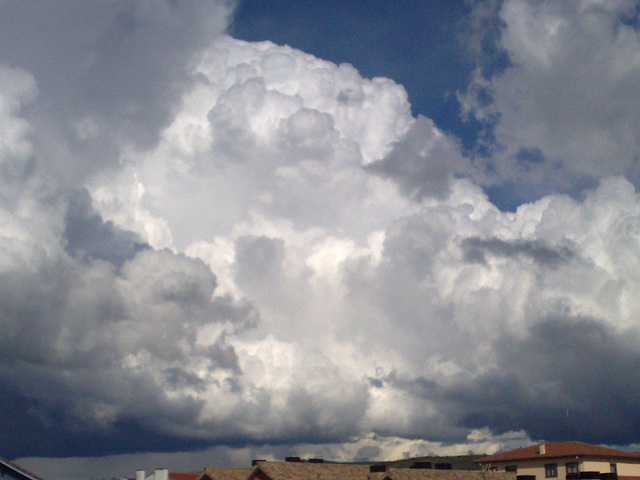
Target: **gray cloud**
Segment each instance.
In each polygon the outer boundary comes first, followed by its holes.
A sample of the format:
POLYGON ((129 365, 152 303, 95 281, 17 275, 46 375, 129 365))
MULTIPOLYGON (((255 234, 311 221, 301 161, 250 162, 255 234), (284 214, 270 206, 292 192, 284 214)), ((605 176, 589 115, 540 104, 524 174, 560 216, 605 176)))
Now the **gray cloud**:
POLYGON ((234 4, 233 0, 180 1, 58 2, 54 5, 29 0, 18 3, 8 1, 0 3, 2 61, 31 73, 37 85, 39 101, 29 111, 29 119, 35 127, 36 156, 45 170, 54 172, 61 181, 70 181, 103 166, 117 164, 120 144, 147 146, 156 142, 161 128, 167 124, 185 86, 194 80, 188 67, 194 56, 216 35, 222 33, 228 24, 234 4))
POLYGON ((628 1, 582 3, 578 1, 555 2, 551 1, 536 2, 511 0, 503 2, 478 2, 473 16, 471 42, 478 55, 478 69, 466 92, 459 96, 464 112, 486 124, 488 134, 475 163, 496 182, 497 189, 507 189, 522 202, 557 191, 576 195, 608 175, 624 175, 638 185, 638 110, 640 106, 631 93, 638 90, 638 64, 635 60, 640 43, 637 27, 638 11, 636 2, 628 1))
POLYGON ((83 190, 79 192, 72 192, 69 196, 69 206, 65 216, 65 229, 64 233, 65 249, 72 256, 85 256, 89 259, 100 259, 108 261, 120 268, 126 260, 132 259, 138 251, 150 247, 135 234, 119 228, 109 221, 104 222, 99 213, 92 208, 91 199, 87 191, 83 190))
POLYGON ((465 261, 487 264, 485 254, 501 257, 512 258, 520 256, 524 257, 528 257, 532 259, 541 266, 554 268, 563 262, 570 261, 574 255, 572 251, 567 247, 552 248, 545 246, 541 241, 521 241, 509 242, 495 238, 489 239, 483 239, 476 237, 462 240, 462 247, 464 251, 465 261))
POLYGON ((454 175, 461 174, 468 170, 458 144, 455 140, 436 128, 432 121, 423 117, 419 116, 412 128, 402 140, 394 144, 392 151, 382 160, 369 166, 370 171, 393 179, 398 182, 404 193, 414 199, 419 200, 426 196, 444 198, 449 192, 449 188, 454 175))
POLYGON ((520 427, 536 437, 577 438, 596 443, 625 443, 634 441, 639 419, 637 410, 640 381, 636 367, 640 355, 634 341, 638 332, 618 333, 597 319, 557 317, 546 319, 532 326, 524 339, 506 335, 495 344, 499 360, 496 370, 481 377, 469 384, 463 384, 447 391, 442 400, 450 405, 455 405, 463 424, 470 426, 487 425, 498 433, 520 427))
MULTIPOLYGON (((495 90, 491 105, 468 95, 469 114, 513 116, 495 128, 497 148, 482 152, 490 157, 463 158, 458 140, 444 134, 428 118, 412 118, 405 90, 389 79, 363 79, 351 65, 336 65, 270 42, 247 43, 222 35, 232 5, 225 2, 133 2, 61 3, 59 8, 0 3, 1 22, 15 34, 27 23, 36 30, 32 39, 8 39, 0 70, 0 327, 0 393, 9 413, 0 413, 14 432, 21 416, 30 434, 18 445, 0 433, 0 445, 13 453, 59 455, 201 448, 214 445, 267 445, 280 454, 285 448, 318 449, 340 457, 400 455, 469 444, 489 448, 506 438, 561 437, 557 416, 565 412, 591 428, 572 426, 584 439, 629 440, 631 429, 617 412, 634 408, 636 373, 627 373, 638 358, 631 339, 640 310, 637 292, 640 287, 640 197, 625 177, 609 177, 605 167, 579 161, 581 149, 549 135, 510 136, 512 127, 538 123, 537 110, 521 109, 519 103, 551 86, 580 104, 580 95, 557 78, 539 72, 575 73, 572 52, 583 47, 589 73, 597 62, 592 50, 600 45, 628 60, 635 51, 635 36, 605 35, 579 48, 560 35, 560 61, 526 70, 539 59, 517 40, 548 18, 564 19, 580 35, 590 35, 579 23, 588 17, 598 26, 617 25, 609 10, 584 17, 570 1, 565 8, 514 0, 500 3, 505 50, 524 59, 471 86, 495 90), (574 198, 554 193, 506 213, 492 204, 482 186, 545 182, 559 157, 559 182, 583 175, 602 179, 574 198), (510 103, 510 89, 523 75, 533 89, 510 103), (604 379, 617 379, 614 393, 593 392, 604 379), (479 174, 484 160, 497 169, 479 174), (518 8, 531 23, 519 24, 518 8), (514 158, 530 168, 513 169, 514 158)), ((548 117, 548 124, 576 139, 594 106, 586 102, 584 122, 573 111, 567 124, 548 117)), ((597 150, 621 173, 619 144, 601 141, 597 150)), ((633 114, 606 132, 635 131, 633 114)), ((633 152, 633 135, 624 136, 624 151, 633 152)))

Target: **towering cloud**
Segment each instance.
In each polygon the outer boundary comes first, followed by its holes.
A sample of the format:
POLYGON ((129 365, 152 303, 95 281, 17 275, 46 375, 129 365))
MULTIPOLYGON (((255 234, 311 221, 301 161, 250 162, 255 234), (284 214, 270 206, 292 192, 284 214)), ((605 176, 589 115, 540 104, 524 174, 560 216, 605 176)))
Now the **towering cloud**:
POLYGON ((409 452, 485 450, 497 442, 560 438, 568 428, 583 440, 623 444, 633 441, 633 424, 622 417, 637 414, 637 347, 640 200, 635 173, 634 59, 638 54, 635 2, 529 2, 514 0, 497 4, 498 26, 498 46, 508 59, 498 71, 481 71, 461 98, 468 113, 486 120, 491 133, 473 154, 426 117, 412 117, 405 89, 389 79, 363 79, 354 67, 327 62, 284 45, 242 42, 224 34, 233 6, 227 2, 63 2, 58 10, 29 3, 0 3, 3 43, 0 85, 0 381, 7 432, 25 428, 29 435, 0 438, 3 455, 83 455, 257 444, 336 456, 381 457, 409 452), (511 212, 501 211, 484 189, 488 187, 530 199, 511 212), (604 378, 626 387, 593 393, 604 378), (16 33, 28 22, 34 37, 20 41, 16 33))

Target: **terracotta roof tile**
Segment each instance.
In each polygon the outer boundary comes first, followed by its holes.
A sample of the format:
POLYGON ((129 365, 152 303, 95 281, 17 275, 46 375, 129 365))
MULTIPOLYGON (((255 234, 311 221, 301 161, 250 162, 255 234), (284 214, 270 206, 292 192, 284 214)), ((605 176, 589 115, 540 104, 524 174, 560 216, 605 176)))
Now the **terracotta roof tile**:
POLYGON ((202 472, 169 472, 168 477, 169 475, 169 480, 197 480, 202 476, 202 472))
POLYGON ((476 462, 480 463, 487 463, 544 458, 577 457, 587 457, 592 458, 596 457, 621 458, 640 462, 640 453, 624 451, 577 441, 566 441, 564 442, 549 442, 545 444, 545 453, 540 455, 539 451, 540 445, 535 445, 489 456, 481 458, 476 462))

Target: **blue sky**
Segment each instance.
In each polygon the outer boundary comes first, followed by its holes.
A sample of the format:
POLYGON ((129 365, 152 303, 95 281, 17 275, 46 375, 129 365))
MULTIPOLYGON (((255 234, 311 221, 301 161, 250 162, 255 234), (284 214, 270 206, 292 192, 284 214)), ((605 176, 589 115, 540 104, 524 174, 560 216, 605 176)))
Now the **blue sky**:
POLYGON ((474 66, 474 60, 462 37, 471 8, 468 2, 458 1, 354 2, 332 1, 324 2, 256 1, 241 2, 230 31, 233 36, 248 41, 270 40, 278 44, 285 44, 338 64, 349 63, 355 66, 364 77, 371 78, 381 76, 391 78, 406 88, 414 115, 422 114, 433 119, 442 129, 453 132, 462 138, 469 128, 461 122, 459 107, 455 98, 455 91, 464 91, 470 80, 474 66))
POLYGON ((252 458, 312 457, 379 460, 431 454, 489 453, 538 441, 572 439, 637 449, 640 286, 640 60, 639 1, 527 0, 444 2, 125 1, 63 2, 49 5, 33 1, 0 3, 0 421, 0 453, 49 480, 127 476, 139 468, 201 469, 203 465, 247 465, 252 458))

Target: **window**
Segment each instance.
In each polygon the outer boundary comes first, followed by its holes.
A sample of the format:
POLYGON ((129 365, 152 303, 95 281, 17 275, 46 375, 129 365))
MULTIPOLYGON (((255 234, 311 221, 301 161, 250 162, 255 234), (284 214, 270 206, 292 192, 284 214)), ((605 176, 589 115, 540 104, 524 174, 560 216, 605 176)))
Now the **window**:
POLYGON ((566 463, 566 474, 569 475, 574 475, 579 473, 578 470, 578 463, 576 462, 569 462, 571 463, 566 463))
POLYGON ((617 464, 615 463, 610 463, 610 473, 617 473, 617 464))
POLYGON ((557 464, 553 463, 554 464, 545 464, 545 477, 548 478, 554 478, 558 476, 557 471, 557 464))
POLYGON ((516 473, 517 473, 517 466, 515 465, 510 465, 505 467, 505 472, 516 473))

